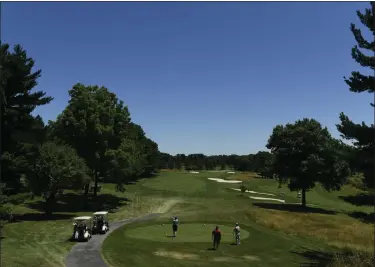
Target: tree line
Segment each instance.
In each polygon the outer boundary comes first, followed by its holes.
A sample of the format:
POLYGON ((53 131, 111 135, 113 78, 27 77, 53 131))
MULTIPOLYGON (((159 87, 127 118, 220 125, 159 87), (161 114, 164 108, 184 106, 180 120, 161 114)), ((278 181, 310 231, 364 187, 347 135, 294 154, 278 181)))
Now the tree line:
POLYGON ((35 61, 28 56, 24 48, 19 45, 15 45, 12 52, 8 44, 1 44, 0 48, 1 80, 1 135, 2 153, 1 157, 2 177, 0 189, 2 197, 1 202, 6 203, 7 196, 21 192, 30 192, 34 195, 44 197, 47 213, 51 212, 54 204, 64 189, 84 190, 86 197, 92 184, 94 198, 96 196, 100 182, 115 182, 118 190, 123 191, 125 183, 144 176, 148 176, 157 170, 157 164, 159 152, 157 143, 147 137, 141 126, 132 121, 128 108, 115 94, 104 87, 76 84, 69 90, 70 99, 64 110, 58 115, 56 120, 45 123, 40 116, 33 114, 36 108, 40 106, 53 104, 53 98, 49 96, 43 91, 35 89, 42 70, 34 70, 35 61))
POLYGON ((274 155, 266 151, 259 151, 258 153, 246 155, 217 155, 207 156, 203 154, 191 154, 187 155, 183 154, 171 155, 167 153, 160 153, 158 169, 162 169, 191 170, 229 170, 242 171, 255 172, 259 173, 262 177, 269 178, 273 178, 273 173, 271 173, 271 169, 274 155))

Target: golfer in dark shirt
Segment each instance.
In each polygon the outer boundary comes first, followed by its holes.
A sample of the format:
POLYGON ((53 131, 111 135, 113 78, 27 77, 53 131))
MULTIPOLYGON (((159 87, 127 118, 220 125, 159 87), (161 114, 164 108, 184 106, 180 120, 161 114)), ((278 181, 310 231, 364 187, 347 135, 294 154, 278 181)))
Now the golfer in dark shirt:
POLYGON ((214 249, 218 249, 221 239, 221 233, 218 226, 216 226, 215 230, 212 231, 213 247, 214 249))

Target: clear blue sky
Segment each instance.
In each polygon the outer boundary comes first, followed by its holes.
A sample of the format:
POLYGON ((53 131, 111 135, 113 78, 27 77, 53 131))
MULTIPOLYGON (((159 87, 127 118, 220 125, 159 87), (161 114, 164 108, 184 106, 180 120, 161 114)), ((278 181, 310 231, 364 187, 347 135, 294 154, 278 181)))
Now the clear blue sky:
POLYGON ((170 153, 247 154, 263 150, 274 126, 306 117, 315 118, 328 128, 334 136, 339 137, 335 127, 340 112, 344 111, 354 121, 373 122, 373 111, 369 104, 374 97, 368 93, 356 94, 350 92, 342 77, 360 68, 351 58, 350 51, 355 42, 349 28, 351 21, 360 25, 355 10, 369 7, 368 3, 361 2, 345 3, 291 3, 261 2, 213 3, 190 3, 186 2, 164 3, 125 2, 119 3, 71 3, 65 2, 35 3, 3 3, 2 30, 2 42, 13 44, 20 43, 36 61, 36 66, 43 71, 38 87, 55 98, 54 103, 36 110, 46 121, 55 119, 68 103, 68 90, 77 82, 104 85, 119 96, 129 107, 133 121, 141 125, 148 136, 157 142, 161 151, 170 153))

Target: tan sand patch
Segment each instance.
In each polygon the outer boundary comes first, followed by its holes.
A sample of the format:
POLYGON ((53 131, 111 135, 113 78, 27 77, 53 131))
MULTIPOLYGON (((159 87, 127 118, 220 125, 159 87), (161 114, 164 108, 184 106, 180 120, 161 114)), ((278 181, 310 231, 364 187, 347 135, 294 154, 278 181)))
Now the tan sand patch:
POLYGON ((224 262, 235 261, 235 259, 230 257, 217 257, 213 259, 213 261, 218 262, 224 262))
POLYGON ((153 253, 154 255, 164 257, 181 260, 198 260, 199 258, 200 257, 196 254, 186 253, 182 253, 171 251, 157 251, 153 253))
MULTIPOLYGON (((275 194, 268 193, 264 193, 248 190, 244 191, 247 193, 258 194, 266 195, 275 196, 275 194)), ((231 190, 240 191, 241 191, 241 189, 231 188, 231 190)))
POLYGON ((285 203, 285 200, 279 199, 271 198, 257 197, 249 196, 249 198, 259 200, 268 200, 275 201, 283 203, 285 203))
POLYGON ((219 183, 228 183, 233 184, 238 183, 242 183, 242 181, 236 180, 226 180, 219 178, 206 178, 209 180, 215 181, 219 183))
POLYGON ((242 257, 246 260, 253 261, 258 261, 261 259, 259 257, 250 255, 246 255, 242 257))
POLYGON ((165 213, 169 211, 172 207, 181 202, 183 202, 179 199, 168 199, 161 205, 153 208, 152 211, 152 212, 159 213, 165 213))

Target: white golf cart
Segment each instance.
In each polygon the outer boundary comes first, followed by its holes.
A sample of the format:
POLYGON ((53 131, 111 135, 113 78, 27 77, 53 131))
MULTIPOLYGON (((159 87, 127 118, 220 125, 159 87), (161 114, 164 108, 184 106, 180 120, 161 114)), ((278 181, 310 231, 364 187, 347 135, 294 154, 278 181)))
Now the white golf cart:
POLYGON ((104 234, 109 230, 108 213, 107 211, 100 211, 93 213, 93 226, 92 230, 93 234, 98 234, 96 233, 103 234, 104 234))
POLYGON ((74 228, 73 233, 73 237, 72 235, 73 240, 79 241, 83 240, 84 241, 88 241, 92 236, 91 232, 92 224, 92 217, 90 216, 80 216, 82 217, 77 217, 73 219, 73 226, 74 228))

